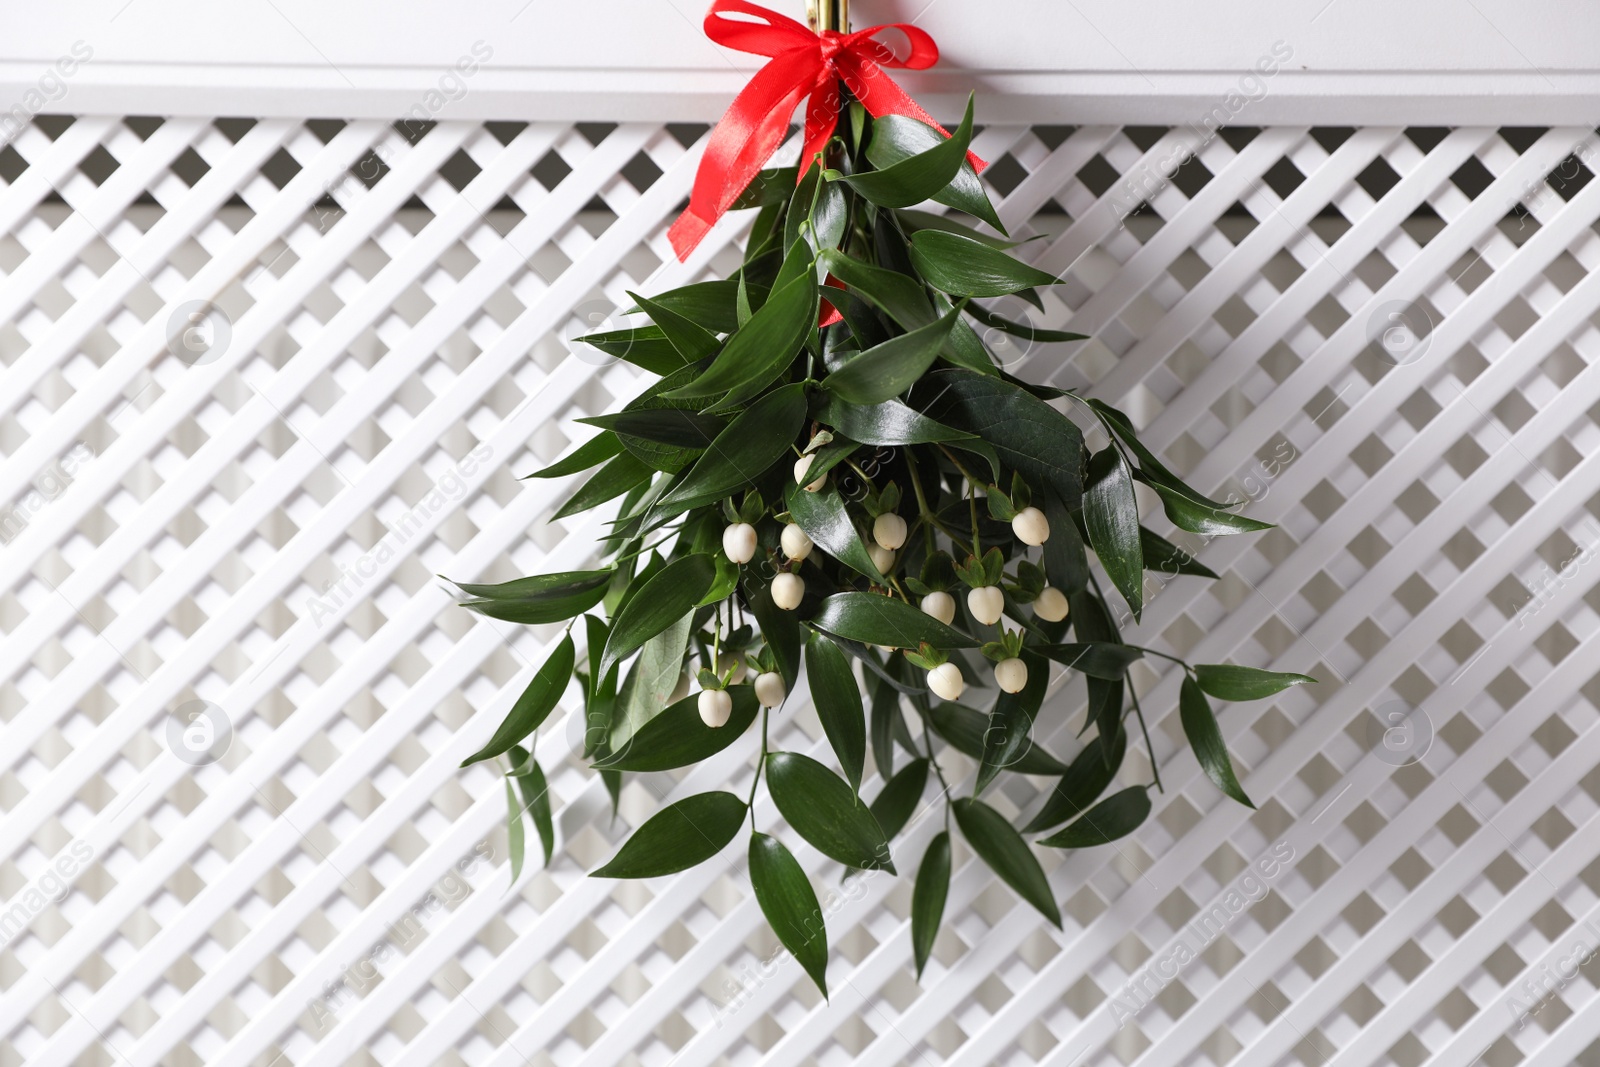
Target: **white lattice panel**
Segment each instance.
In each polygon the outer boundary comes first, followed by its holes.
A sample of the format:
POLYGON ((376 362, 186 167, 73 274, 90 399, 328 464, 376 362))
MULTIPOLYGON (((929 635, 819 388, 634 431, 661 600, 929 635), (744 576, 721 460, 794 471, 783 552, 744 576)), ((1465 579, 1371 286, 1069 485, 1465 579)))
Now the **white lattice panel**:
MULTIPOLYGON (((1228 129, 1171 172, 1193 129, 989 127, 976 142, 1003 217, 1067 283, 1046 294, 1045 323, 1095 335, 1092 344, 1005 350, 1021 373, 1117 401, 1202 492, 1237 492, 1281 529, 1199 548, 1222 579, 1156 585, 1139 639, 1189 657, 1312 673, 1323 683, 1227 710, 1221 721, 1259 812, 1226 802, 1198 771, 1174 715, 1177 675, 1143 663, 1137 678, 1167 786, 1152 820, 1118 847, 1045 858, 1066 919, 1058 933, 959 851, 945 931, 921 984, 911 976, 908 881, 869 877, 827 897, 833 1000, 825 1003, 765 930, 736 855, 658 882, 600 883, 584 875, 665 799, 750 779, 750 744, 687 773, 631 776, 614 821, 602 786, 573 756, 573 716, 539 737, 561 837, 554 862, 508 891, 502 784, 485 764, 460 772, 560 631, 510 627, 461 611, 438 575, 493 581, 587 562, 596 521, 546 522, 566 487, 516 480, 564 451, 573 418, 606 410, 642 386, 632 368, 567 346, 625 298, 737 265, 738 222, 719 228, 687 268, 671 261, 663 232, 690 186, 701 126, 442 123, 428 130, 369 122, 39 117, 0 152, 0 529, 0 1064, 623 1064, 1420 1065, 1600 1063, 1600 910, 1596 554, 1600 541, 1600 195, 1586 130, 1228 129), (196 759, 174 717, 205 701, 232 727, 218 760, 196 759)), ((1040 719, 1047 745, 1070 756, 1081 695, 1069 684, 1040 719)), ((814 717, 785 714, 780 743, 828 758, 814 717)), ((1030 808, 1046 781, 1017 780, 994 797, 1010 814, 1030 808)), ((796 843, 818 886, 837 886, 838 870, 796 843)), ((916 858, 935 826, 921 819, 897 847, 916 858)))

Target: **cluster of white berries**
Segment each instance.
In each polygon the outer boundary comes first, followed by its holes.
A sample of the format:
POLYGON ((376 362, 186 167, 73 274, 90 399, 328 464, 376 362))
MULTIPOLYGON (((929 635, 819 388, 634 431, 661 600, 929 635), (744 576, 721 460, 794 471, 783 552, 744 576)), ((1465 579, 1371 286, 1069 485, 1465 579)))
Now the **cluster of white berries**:
MULTIPOLYGON (((887 511, 874 518, 869 556, 879 571, 887 574, 894 565, 896 552, 904 546, 909 531, 905 518, 887 511)), ((997 625, 1005 609, 1005 597, 999 585, 973 588, 967 593, 967 607, 973 618, 982 625, 997 625)), ((740 522, 729 525, 723 532, 723 550, 731 562, 741 566, 753 559, 758 546, 756 530, 750 523, 740 522)), ((1051 534, 1048 519, 1040 509, 1030 506, 1017 511, 1010 522, 1017 540, 1032 547, 1042 546, 1051 534)), ((774 576, 769 589, 774 605, 783 610, 796 610, 804 598, 805 581, 797 574, 787 570, 774 576)), ((946 661, 928 672, 928 687, 943 700, 958 700, 966 684, 958 665, 946 661)), ((706 689, 699 694, 699 715, 708 726, 719 727, 727 722, 732 708, 731 696, 723 689, 706 689)), ((999 688, 1008 693, 1019 693, 1028 683, 1028 667, 1020 658, 1011 657, 994 664, 994 677, 999 688)), ((1034 613, 1044 621, 1059 622, 1068 615, 1068 600, 1060 590, 1047 585, 1034 600, 1034 613)), ((799 525, 790 521, 783 529, 780 542, 783 553, 795 564, 807 559, 815 544, 799 525)), ((786 690, 782 675, 768 671, 755 678, 755 690, 760 705, 771 709, 782 703, 786 690)), ((923 597, 920 610, 947 626, 954 622, 955 602, 950 593, 938 590, 923 597)), ((809 492, 819 491, 827 481, 825 474, 805 483, 816 456, 807 453, 794 464, 794 479, 809 492)), ((715 671, 720 677, 732 666, 731 682, 738 683, 747 675, 743 661, 736 657, 727 665, 719 657, 715 671)), ((678 686, 687 693, 687 675, 678 686)))

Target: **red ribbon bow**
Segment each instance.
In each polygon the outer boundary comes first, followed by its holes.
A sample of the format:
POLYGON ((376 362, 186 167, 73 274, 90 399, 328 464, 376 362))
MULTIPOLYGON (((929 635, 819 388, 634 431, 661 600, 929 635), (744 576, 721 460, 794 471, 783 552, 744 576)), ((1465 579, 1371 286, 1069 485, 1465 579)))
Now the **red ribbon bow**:
MULTIPOLYGON (((799 22, 743 0, 714 0, 703 25, 707 36, 721 45, 771 58, 739 94, 714 130, 698 170, 688 209, 673 223, 668 236, 681 262, 686 259, 712 226, 722 217, 784 140, 796 105, 807 96, 801 171, 823 149, 834 130, 841 104, 839 78, 874 117, 892 114, 914 117, 949 135, 883 71, 883 67, 923 70, 937 62, 938 48, 926 32, 908 24, 885 24, 846 34, 828 29, 817 35, 799 22), (888 29, 900 30, 910 42, 910 53, 902 60, 875 36, 888 29), (758 22, 727 18, 726 13, 738 13, 762 20, 758 22)), ((979 171, 987 164, 969 151, 968 160, 979 171)))

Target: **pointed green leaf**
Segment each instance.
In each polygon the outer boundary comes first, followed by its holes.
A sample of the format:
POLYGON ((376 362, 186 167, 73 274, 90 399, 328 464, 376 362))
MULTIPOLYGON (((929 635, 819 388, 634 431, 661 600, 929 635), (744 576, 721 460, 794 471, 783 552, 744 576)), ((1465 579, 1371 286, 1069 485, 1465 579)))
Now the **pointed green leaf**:
POLYGON ((870 809, 889 841, 898 835, 914 814, 925 790, 929 767, 928 759, 920 758, 912 761, 885 784, 871 804, 870 809))
MULTIPOLYGON (((893 159, 893 150, 880 150, 875 159, 869 146, 868 157, 876 168, 844 177, 844 181, 866 200, 881 207, 904 208, 927 200, 946 190, 961 171, 972 135, 974 97, 970 94, 963 121, 950 137, 946 138, 930 127, 925 127, 939 142, 916 154, 893 159)), ((883 132, 881 123, 874 123, 873 142, 902 133, 891 126, 887 133, 883 132)))
POLYGON ((529 736, 544 722, 556 705, 571 678, 575 656, 573 641, 569 633, 564 635, 549 658, 536 673, 505 719, 484 747, 460 763, 464 767, 503 754, 529 736))
POLYGON ((894 775, 894 720, 901 714, 899 704, 899 692, 891 685, 869 675, 876 687, 873 692, 870 713, 869 732, 875 767, 886 782, 894 775))
POLYGON ((1038 844, 1049 847, 1069 849, 1080 849, 1105 844, 1128 835, 1142 825, 1152 809, 1148 790, 1143 786, 1131 786, 1112 795, 1094 806, 1079 819, 1055 834, 1039 840, 1038 844))
POLYGON ((614 433, 602 432, 579 447, 562 459, 551 465, 524 477, 528 479, 537 479, 563 477, 589 469, 621 452, 623 447, 621 441, 614 433))
POLYGON ((1193 678, 1185 677, 1180 688, 1180 718, 1185 734, 1205 773, 1226 795, 1251 808, 1255 807, 1243 790, 1237 778, 1223 740, 1219 727, 1203 692, 1193 678))
POLYGON ((1207 694, 1218 699, 1230 701, 1245 701, 1266 698, 1295 685, 1316 683, 1316 679, 1301 674, 1269 671, 1250 667, 1218 664, 1194 666, 1194 672, 1199 688, 1207 694))
POLYGON ((463 602, 462 606, 489 617, 513 623, 533 625, 564 621, 592 608, 602 600, 612 579, 613 570, 601 570, 565 572, 529 577, 495 585, 457 583, 462 590, 476 599, 463 602))
POLYGON ((758 832, 752 834, 749 849, 749 865, 753 889, 764 916, 781 944, 795 957, 823 995, 827 997, 826 970, 828 952, 824 917, 814 891, 803 870, 786 847, 775 838, 758 832))
POLYGON ((1024 834, 1049 829, 1077 817, 1087 810, 1109 785, 1122 765, 1128 736, 1125 730, 1117 729, 1111 735, 1099 734, 1079 753, 1047 798, 1045 804, 1023 829, 1024 834))
POLYGON ((806 641, 805 662, 813 704, 832 748, 837 756, 853 791, 859 792, 865 759, 866 741, 865 713, 858 684, 845 656, 825 634, 813 630, 806 641))
POLYGON ((511 869, 511 884, 515 885, 520 876, 524 861, 525 845, 525 830, 522 820, 521 809, 510 781, 504 782, 507 805, 507 821, 509 854, 511 869))
POLYGON ((971 798, 959 798, 953 802, 952 809, 964 837, 983 861, 1021 897, 1060 929, 1060 913, 1043 870, 1027 843, 1002 815, 981 801, 971 798))
POLYGON ((638 649, 650 638, 663 631, 696 606, 715 578, 715 567, 710 554, 697 553, 670 563, 636 589, 637 593, 619 608, 608 637, 600 667, 602 676, 616 663, 638 649))
POLYGON ((1220 577, 1182 548, 1146 528, 1141 527, 1140 538, 1147 571, 1171 575, 1191 575, 1214 579, 1220 577))
MULTIPOLYGON (((738 279, 720 279, 689 284, 656 295, 650 299, 658 306, 669 309, 713 333, 729 333, 736 329, 735 301, 738 279)), ((635 307, 622 312, 628 315, 643 309, 635 307)))
POLYGON ((685 360, 658 326, 647 326, 637 328, 585 335, 574 340, 594 347, 607 354, 658 375, 668 375, 685 366, 685 360))
POLYGON ((775 291, 744 327, 734 333, 703 374, 693 382, 668 394, 674 398, 711 397, 752 386, 763 386, 777 377, 791 362, 816 324, 817 298, 815 279, 808 273, 775 291))
POLYGON ((727 688, 734 704, 728 720, 722 727, 709 727, 700 719, 697 692, 669 706, 638 729, 627 746, 612 753, 598 763, 597 767, 636 772, 664 771, 697 764, 726 749, 746 731, 756 719, 759 707, 751 685, 737 685, 727 688))
MULTIPOLYGON (((931 707, 930 718, 935 732, 957 750, 977 760, 982 760, 984 751, 984 735, 988 727, 988 715, 966 706, 948 702, 942 702, 931 707)), ((1013 772, 1029 775, 1052 776, 1064 774, 1069 768, 1036 744, 1030 744, 1008 768, 1013 772)))
POLYGON ((1222 536, 1261 531, 1274 528, 1272 524, 1196 502, 1184 493, 1141 474, 1140 479, 1158 494, 1168 517, 1179 529, 1207 536, 1222 536))
POLYGON ((663 711, 681 676, 694 616, 691 610, 641 646, 640 653, 619 694, 607 737, 608 749, 613 753, 626 751, 634 734, 663 711))
POLYGON ((1129 467, 1116 446, 1108 446, 1090 458, 1083 500, 1083 515, 1090 543, 1112 582, 1128 603, 1137 621, 1142 610, 1143 558, 1138 511, 1129 467))
POLYGON ((1046 515, 1051 533, 1041 551, 1049 584, 1069 595, 1087 588, 1089 576, 1085 547, 1076 525, 1052 487, 1039 503, 1046 515))
POLYGON ((746 587, 748 603, 767 646, 773 653, 788 690, 793 690, 800 669, 802 637, 800 624, 793 611, 778 609, 771 599, 770 583, 753 589, 746 587))
POLYGON ((891 446, 943 442, 959 442, 982 446, 983 442, 976 440, 973 434, 944 425, 895 399, 868 405, 859 405, 824 393, 819 395, 815 418, 855 441, 865 444, 891 446))
POLYGON ((645 311, 687 363, 695 363, 716 353, 720 345, 716 335, 691 319, 667 306, 629 292, 629 296, 645 311))
POLYGON ((1094 677, 1109 680, 1118 680, 1124 677, 1129 666, 1143 656, 1143 651, 1136 647, 1114 642, 1083 642, 1039 646, 1038 651, 1061 665, 1094 677))
POLYGON ((802 385, 796 384, 778 388, 758 400, 732 421, 657 506, 664 511, 676 512, 724 497, 729 493, 753 484, 773 463, 786 456, 804 424, 807 405, 802 385))
POLYGON ((741 798, 727 792, 715 791, 689 796, 659 811, 633 833, 611 861, 592 873, 592 877, 619 878, 652 878, 680 872, 713 857, 732 840, 744 820, 747 810, 741 798))
POLYGON ((613 458, 577 490, 551 517, 556 520, 591 509, 624 493, 652 477, 656 472, 633 455, 625 453, 613 458))
POLYGON ((1084 340, 1089 336, 1071 332, 1038 328, 1006 319, 978 305, 969 303, 966 307, 966 312, 982 324, 1035 343, 1054 343, 1084 340))
POLYGON ((922 230, 913 237, 910 249, 911 262, 925 280, 935 288, 952 296, 993 297, 1011 294, 1036 286, 1056 284, 1057 278, 984 243, 950 231, 922 230))
POLYGON ((929 957, 941 925, 947 897, 951 870, 951 845, 948 833, 942 831, 933 838, 924 854, 914 886, 912 901, 912 936, 916 969, 919 980, 929 957))
POLYGON ((786 493, 786 504, 793 520, 817 546, 840 562, 871 579, 876 584, 886 584, 886 580, 873 563, 856 527, 850 517, 841 498, 830 482, 814 493, 790 481, 786 493))
POLYGON ((539 836, 543 853, 544 866, 548 867, 553 854, 554 840, 553 813, 546 780, 542 770, 536 762, 530 758, 513 774, 519 790, 523 807, 531 816, 539 836))
POLYGON ((912 389, 909 404, 943 424, 978 435, 995 449, 1005 466, 1022 474, 1036 492, 1049 483, 1067 508, 1077 508, 1082 497, 1082 433, 1063 413, 1013 383, 957 368, 930 372, 912 389))
POLYGON ((863 869, 880 869, 895 873, 886 836, 867 807, 844 780, 817 761, 798 753, 772 753, 767 756, 766 766, 769 791, 779 811, 800 836, 820 852, 848 866, 863 869))
POLYGON ((843 401, 857 405, 875 405, 897 397, 926 372, 936 358, 959 314, 962 305, 957 305, 948 314, 928 325, 893 338, 858 354, 838 370, 828 375, 823 383, 824 388, 843 401))
POLYGON ((819 264, 850 290, 884 312, 904 329, 914 330, 934 322, 938 317, 921 285, 912 277, 884 267, 874 266, 835 250, 819 255, 819 264))
POLYGON ((1043 702, 1049 679, 1049 665, 1043 658, 1031 649, 1024 650, 1021 657, 1028 668, 1028 682, 1019 693, 1001 692, 989 717, 983 736, 983 748, 973 794, 978 796, 1002 770, 1016 767, 1033 747, 1031 731, 1043 702))
POLYGON ((900 600, 868 592, 843 592, 824 599, 816 615, 809 621, 813 627, 842 638, 863 644, 915 650, 923 641, 939 649, 976 647, 978 642, 900 600))

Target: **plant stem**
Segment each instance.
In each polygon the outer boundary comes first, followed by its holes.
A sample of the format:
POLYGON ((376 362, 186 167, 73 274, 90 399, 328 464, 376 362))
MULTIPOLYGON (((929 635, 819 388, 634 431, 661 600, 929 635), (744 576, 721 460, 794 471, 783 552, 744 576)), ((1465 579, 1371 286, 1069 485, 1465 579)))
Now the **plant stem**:
POLYGON ((1148 751, 1150 755, 1155 785, 1159 792, 1164 793, 1156 758, 1151 740, 1133 682, 1131 678, 1126 680, 1126 685, 1137 715, 1148 751))
POLYGON ((763 771, 768 750, 768 721, 769 709, 762 707, 762 737, 760 754, 747 801, 747 807, 749 811, 752 830, 754 832, 756 828, 754 814, 754 801, 757 787, 763 771))

